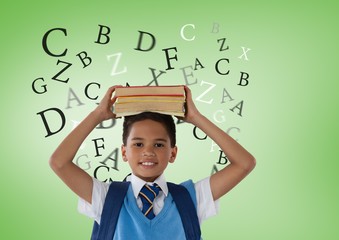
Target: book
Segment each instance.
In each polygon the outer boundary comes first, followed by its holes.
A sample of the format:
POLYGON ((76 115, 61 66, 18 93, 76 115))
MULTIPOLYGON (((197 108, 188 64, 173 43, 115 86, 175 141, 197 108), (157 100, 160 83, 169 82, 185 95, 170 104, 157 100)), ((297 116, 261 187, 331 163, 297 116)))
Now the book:
POLYGON ((117 97, 114 108, 114 112, 118 118, 119 117, 133 115, 143 112, 149 111, 150 112, 156 112, 164 114, 177 116, 182 117, 185 115, 185 91, 183 86, 174 85, 176 86, 139 86, 121 87, 117 87, 115 91, 115 96, 117 97))

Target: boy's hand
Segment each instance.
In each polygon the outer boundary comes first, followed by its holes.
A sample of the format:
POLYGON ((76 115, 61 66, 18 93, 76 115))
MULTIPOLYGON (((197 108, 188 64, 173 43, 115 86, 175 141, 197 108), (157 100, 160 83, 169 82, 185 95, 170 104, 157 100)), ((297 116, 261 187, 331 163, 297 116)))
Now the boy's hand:
POLYGON ((116 87, 120 87, 122 85, 117 85, 109 88, 96 109, 93 111, 97 113, 100 120, 101 121, 107 120, 109 119, 116 118, 116 116, 112 111, 112 107, 116 100, 116 96, 112 96, 116 88, 116 87))
POLYGON ((192 96, 191 90, 186 86, 184 86, 184 87, 186 94, 186 108, 185 117, 181 118, 180 119, 186 122, 191 123, 195 125, 195 121, 196 121, 198 116, 201 115, 197 108, 196 107, 193 101, 192 96))

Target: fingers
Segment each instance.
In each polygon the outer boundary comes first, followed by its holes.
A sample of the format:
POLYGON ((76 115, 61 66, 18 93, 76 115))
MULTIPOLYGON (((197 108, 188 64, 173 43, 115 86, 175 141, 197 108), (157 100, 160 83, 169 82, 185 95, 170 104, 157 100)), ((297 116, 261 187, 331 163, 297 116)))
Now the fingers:
POLYGON ((189 97, 191 97, 191 91, 189 87, 185 85, 184 84, 184 89, 186 94, 186 98, 189 97))
POLYGON ((185 114, 184 121, 192 123, 194 122, 196 116, 200 113, 195 104, 193 100, 192 93, 189 87, 185 86, 186 98, 186 102, 185 106, 186 110, 185 114))
MULTIPOLYGON (((117 100, 117 96, 113 95, 115 96, 112 96, 114 92, 117 89, 115 88, 122 87, 122 85, 117 85, 110 87, 107 92, 107 94, 110 100, 110 110, 111 108, 116 101, 117 100)), ((111 118, 115 119, 116 118, 116 114, 114 114, 111 110, 109 111, 111 116, 110 118, 111 118)))
POLYGON ((122 85, 114 85, 116 86, 112 86, 107 90, 106 95, 107 96, 111 99, 112 97, 113 92, 114 92, 117 87, 122 87, 122 85))
POLYGON ((114 104, 116 100, 116 96, 113 96, 113 94, 117 87, 122 87, 122 85, 117 85, 109 87, 103 99, 104 99, 104 102, 109 103, 111 103, 112 106, 114 104))
POLYGON ((193 104, 192 95, 191 91, 189 87, 185 86, 186 100, 186 107, 188 107, 188 108, 193 104))
POLYGON ((115 96, 111 99, 111 103, 114 104, 116 101, 117 97, 115 96))

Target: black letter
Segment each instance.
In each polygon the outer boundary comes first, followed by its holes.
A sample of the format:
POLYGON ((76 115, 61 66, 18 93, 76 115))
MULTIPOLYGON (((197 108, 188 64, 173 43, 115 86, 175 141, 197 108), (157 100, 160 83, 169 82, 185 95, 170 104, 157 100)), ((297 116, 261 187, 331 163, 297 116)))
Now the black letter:
POLYGON ((227 155, 221 156, 223 155, 223 151, 219 150, 220 151, 219 160, 217 163, 223 165, 225 165, 228 161, 227 157, 225 156, 227 155))
POLYGON ((105 149, 104 144, 103 144, 99 146, 98 147, 97 140, 100 140, 104 142, 104 138, 99 138, 91 140, 93 141, 95 145, 96 153, 95 157, 102 156, 102 154, 100 154, 98 149, 100 148, 105 149))
POLYGON ((47 92, 47 84, 42 85, 40 86, 44 89, 43 90, 42 92, 37 91, 35 87, 35 82, 38 80, 42 80, 44 83, 44 79, 41 77, 42 78, 38 78, 33 81, 32 86, 33 91, 38 94, 42 94, 47 92))
POLYGON ((94 43, 103 44, 107 44, 110 40, 109 36, 108 35, 110 32, 110 28, 106 26, 100 25, 101 24, 97 25, 100 27, 98 38, 96 42, 94 43), (105 42, 101 42, 100 40, 102 35, 106 37, 106 41, 105 42), (106 33, 102 33, 102 29, 104 28, 108 31, 106 33))
POLYGON ((245 101, 241 100, 243 101, 240 101, 237 105, 230 109, 233 113, 235 108, 236 110, 236 107, 239 111, 238 115, 242 117, 242 113, 243 103, 245 101))
MULTIPOLYGON (((98 178, 97 177, 97 173, 99 169, 103 167, 104 168, 108 171, 106 172, 109 172, 109 167, 105 166, 101 166, 103 165, 99 166, 94 170, 94 176, 97 180, 98 178)), ((104 179, 106 180, 102 180, 100 181, 105 182, 109 179, 104 179)))
POLYGON ((171 47, 173 48, 162 49, 162 51, 165 51, 167 63, 167 68, 166 70, 174 69, 170 64, 170 59, 174 59, 178 61, 176 53, 175 56, 170 58, 168 52, 168 50, 174 49, 175 51, 176 52, 177 52, 177 48, 175 47, 171 47))
MULTIPOLYGON (((50 108, 43 111, 37 113, 37 115, 40 115, 41 117, 47 132, 47 135, 44 137, 48 137, 57 133, 62 130, 65 125, 66 121, 65 115, 63 113, 60 109, 56 108, 50 108), (61 125, 58 129, 53 132, 51 130, 48 124, 44 113, 48 111, 56 111, 59 115, 60 116, 62 121, 61 125)), ((53 122, 55 122, 54 120, 53 122)))
POLYGON ((81 52, 75 56, 78 56, 79 57, 83 64, 83 68, 84 68, 91 64, 92 60, 91 58, 87 56, 87 52, 83 51, 81 52), (85 63, 85 59, 89 60, 88 61, 88 64, 85 63), (82 58, 81 54, 85 54, 84 55, 82 58))
POLYGON ((65 49, 63 53, 59 54, 54 54, 48 49, 47 44, 47 39, 49 35, 52 31, 58 30, 63 32, 65 36, 67 36, 67 32, 66 29, 62 28, 55 28, 53 29, 52 29, 46 32, 43 37, 42 42, 42 46, 45 52, 49 55, 55 57, 60 57, 65 56, 67 52, 67 48, 65 49))
POLYGON ((241 74, 240 81, 238 85, 241 86, 247 86, 249 84, 248 77, 249 79, 249 74, 245 72, 240 72, 241 74), (245 83, 243 84, 242 84, 244 79, 245 83), (245 78, 244 76, 245 74, 245 78))
POLYGON ((144 51, 149 51, 153 49, 155 45, 156 41, 155 37, 150 33, 141 31, 139 31, 140 35, 139 36, 138 46, 135 48, 134 48, 135 50, 144 51), (150 47, 147 49, 141 49, 141 46, 143 34, 148 34, 151 38, 152 42, 150 47))
POLYGON ((98 86, 99 90, 100 88, 101 87, 99 83, 93 82, 92 82, 87 85, 86 86, 84 91, 87 98, 91 99, 92 100, 97 100, 98 98, 98 96, 94 97, 90 97, 88 94, 88 90, 89 86, 94 84, 98 86))
POLYGON ((198 137, 196 133, 196 131, 197 127, 195 126, 193 130, 193 134, 195 137, 196 138, 199 140, 204 140, 208 137, 207 136, 206 134, 205 137, 201 138, 198 137))
POLYGON ((219 42, 221 40, 222 41, 219 51, 222 51, 230 49, 229 48, 229 46, 228 46, 225 48, 223 48, 224 44, 226 40, 226 38, 222 38, 220 39, 218 39, 217 42, 219 42))
POLYGON ((229 64, 229 59, 223 58, 219 60, 218 60, 215 66, 216 71, 221 75, 225 75, 229 74, 230 70, 229 70, 225 73, 221 73, 219 70, 218 65, 221 60, 224 60, 228 62, 229 64))
POLYGON ((58 59, 57 66, 60 63, 66 64, 66 66, 59 72, 54 76, 51 79, 62 82, 67 83, 69 79, 68 77, 66 80, 58 79, 59 76, 67 69, 73 64, 66 62, 59 60, 58 59))

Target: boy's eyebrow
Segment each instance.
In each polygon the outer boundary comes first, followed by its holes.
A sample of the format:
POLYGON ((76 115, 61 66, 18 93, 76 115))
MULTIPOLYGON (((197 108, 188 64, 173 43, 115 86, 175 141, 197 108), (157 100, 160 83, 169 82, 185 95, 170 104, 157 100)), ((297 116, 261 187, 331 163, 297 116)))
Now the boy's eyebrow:
MULTIPOLYGON (((141 137, 140 137, 135 137, 130 140, 135 141, 140 141, 145 139, 141 137)), ((158 138, 153 140, 158 141, 167 142, 167 139, 162 138, 158 138)))
POLYGON ((167 142, 167 139, 159 138, 154 140, 158 141, 167 142))

